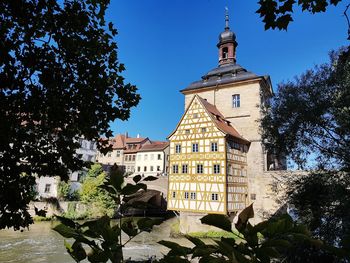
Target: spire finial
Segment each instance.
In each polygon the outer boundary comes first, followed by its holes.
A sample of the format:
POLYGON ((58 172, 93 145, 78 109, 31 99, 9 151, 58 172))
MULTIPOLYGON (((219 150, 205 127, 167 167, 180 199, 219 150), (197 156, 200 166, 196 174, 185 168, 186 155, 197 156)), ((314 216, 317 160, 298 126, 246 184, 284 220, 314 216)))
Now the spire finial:
POLYGON ((225 30, 229 30, 229 12, 228 7, 225 7, 225 30))

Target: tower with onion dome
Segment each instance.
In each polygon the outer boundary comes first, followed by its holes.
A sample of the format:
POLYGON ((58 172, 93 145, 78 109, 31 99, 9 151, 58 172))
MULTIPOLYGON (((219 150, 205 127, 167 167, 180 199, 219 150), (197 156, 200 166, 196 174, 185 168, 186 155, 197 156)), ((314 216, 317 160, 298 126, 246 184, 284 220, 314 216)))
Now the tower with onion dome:
POLYGON ((180 91, 185 97, 185 112, 173 133, 169 136, 170 144, 170 166, 168 200, 168 209, 180 212, 184 232, 188 232, 185 226, 192 224, 196 216, 201 217, 205 213, 214 213, 234 215, 248 205, 254 202, 254 208, 259 218, 259 213, 271 211, 276 208, 275 203, 268 195, 271 191, 269 184, 272 178, 271 171, 285 170, 285 159, 276 157, 273 153, 266 152, 262 143, 259 122, 262 116, 262 108, 265 107, 273 93, 270 77, 266 75, 258 75, 249 71, 238 64, 239 60, 236 56, 237 42, 235 33, 230 29, 228 9, 226 9, 224 30, 220 33, 217 46, 218 50, 218 66, 211 70, 196 81, 180 91))

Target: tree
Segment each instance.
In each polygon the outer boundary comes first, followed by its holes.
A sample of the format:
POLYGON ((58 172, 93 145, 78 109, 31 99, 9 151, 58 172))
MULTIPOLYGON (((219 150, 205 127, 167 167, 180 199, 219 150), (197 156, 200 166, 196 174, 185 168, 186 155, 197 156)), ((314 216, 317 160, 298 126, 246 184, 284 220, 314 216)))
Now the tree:
POLYGON ((277 94, 272 100, 265 112, 261 124, 263 132, 263 138, 268 149, 272 149, 289 154, 290 158, 296 162, 300 168, 313 168, 308 175, 291 178, 287 183, 287 189, 285 201, 294 204, 299 219, 306 223, 315 236, 321 237, 331 243, 336 244, 347 241, 350 236, 350 218, 348 212, 350 208, 350 191, 349 187, 350 179, 350 68, 350 50, 348 46, 330 54, 330 61, 306 72, 294 80, 279 85, 277 94))
MULTIPOLYGON (((266 30, 271 28, 274 29, 276 28, 286 30, 289 24, 289 23, 293 21, 292 15, 295 10, 297 6, 301 7, 302 11, 307 11, 313 14, 317 13, 324 12, 331 6, 337 6, 343 0, 298 0, 300 1, 292 0, 260 0, 259 2, 260 8, 256 11, 263 19, 264 24, 266 30)), ((345 16, 348 28, 348 40, 350 40, 350 23, 347 12, 350 6, 350 2, 346 7, 344 11, 344 16, 345 16)))
MULTIPOLYGON (((108 124, 116 119, 127 120, 130 115, 130 108, 138 104, 140 97, 135 86, 126 83, 120 74, 124 69, 124 65, 118 62, 117 45, 113 39, 117 32, 112 23, 107 24, 104 18, 109 0, 86 0, 82 1, 68 0, 59 1, 51 0, 6 0, 0 2, 0 120, 0 229, 7 227, 19 228, 28 226, 32 221, 26 208, 30 200, 29 194, 35 182, 34 176, 48 176, 59 175, 65 181, 69 170, 80 170, 84 163, 75 156, 75 151, 79 145, 76 139, 80 137, 97 141, 100 136, 110 137, 112 133, 108 124)), ((99 148, 108 151, 99 140, 99 148)))
MULTIPOLYGON (((63 217, 57 217, 62 223, 52 228, 57 232, 66 238, 74 239, 73 245, 64 240, 67 251, 76 262, 86 259, 90 262, 107 262, 118 263, 125 262, 123 258, 123 247, 136 236, 143 232, 150 232, 154 225, 160 225, 165 219, 153 219, 144 217, 140 219, 132 218, 125 218, 123 212, 129 207, 124 200, 141 191, 147 191, 146 181, 152 181, 158 178, 150 176, 142 178, 140 174, 133 177, 134 183, 125 183, 123 172, 119 170, 117 166, 113 165, 107 177, 104 173, 96 177, 89 177, 85 180, 92 179, 98 179, 101 175, 105 175, 103 183, 98 186, 99 190, 103 190, 114 203, 117 208, 119 220, 113 224, 107 215, 102 216, 101 218, 80 224, 63 217), (122 237, 122 232, 127 236, 127 240, 123 242, 122 237)), ((131 207, 147 207, 147 203, 140 201, 136 201, 131 207)))
POLYGON ((88 171, 88 175, 83 182, 81 187, 80 194, 80 200, 84 203, 89 206, 88 213, 90 214, 87 216, 94 218, 101 217, 107 215, 113 217, 116 211, 116 204, 113 199, 109 196, 108 192, 100 187, 104 182, 106 178, 106 173, 102 169, 102 165, 96 164, 88 171))
POLYGON ((212 262, 219 263, 232 262, 236 263, 275 262, 295 263, 314 262, 335 262, 349 257, 349 251, 329 246, 317 239, 311 237, 309 231, 304 225, 294 222, 290 216, 286 214, 261 222, 256 225, 251 225, 249 221, 254 215, 252 205, 243 210, 239 215, 235 227, 238 232, 232 231, 231 220, 225 215, 212 214, 204 216, 200 221, 204 224, 216 227, 235 235, 238 238, 227 238, 223 237, 219 240, 214 240, 209 243, 190 236, 185 237, 194 244, 193 248, 182 246, 170 241, 160 241, 159 243, 171 249, 160 262, 192 262, 195 260, 199 262, 212 262))

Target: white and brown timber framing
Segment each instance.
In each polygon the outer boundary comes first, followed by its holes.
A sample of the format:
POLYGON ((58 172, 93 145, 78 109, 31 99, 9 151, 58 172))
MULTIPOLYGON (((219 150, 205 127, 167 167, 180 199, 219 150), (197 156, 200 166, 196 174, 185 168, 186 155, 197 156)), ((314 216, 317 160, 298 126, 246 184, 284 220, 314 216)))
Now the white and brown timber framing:
POLYGON ((246 153, 249 146, 249 142, 239 134, 214 106, 195 94, 175 130, 169 137, 170 143, 170 168, 168 192, 168 210, 224 214, 241 210, 247 205, 247 166, 246 153), (197 165, 202 165, 203 169, 203 173, 198 173, 197 169, 197 165), (212 151, 212 143, 217 143, 217 151, 212 151), (198 144, 198 152, 193 152, 193 144, 198 144), (176 145, 180 145, 181 151, 176 154, 176 145), (178 166, 178 172, 174 171, 173 166, 178 166), (183 165, 187 166, 183 174, 183 165), (214 165, 218 169, 214 172, 214 165))

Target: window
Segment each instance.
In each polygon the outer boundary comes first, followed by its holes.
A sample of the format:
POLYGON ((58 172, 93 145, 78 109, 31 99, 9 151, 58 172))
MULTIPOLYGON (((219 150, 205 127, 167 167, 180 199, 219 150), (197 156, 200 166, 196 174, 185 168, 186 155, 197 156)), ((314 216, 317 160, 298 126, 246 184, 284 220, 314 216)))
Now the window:
POLYGON ((249 199, 253 200, 256 200, 256 194, 251 194, 251 198, 249 199))
POLYGON ((137 155, 137 160, 140 161, 141 159, 141 155, 137 155))
POLYGON ((161 171, 160 168, 160 166, 157 166, 157 171, 161 171))
POLYGON ((198 152, 198 143, 194 143, 193 145, 192 143, 192 152, 198 152))
POLYGON ((186 129, 185 132, 185 134, 190 134, 190 130, 188 129, 186 129))
POLYGON ((175 147, 175 152, 177 153, 181 153, 181 144, 176 144, 175 147))
POLYGON ((154 158, 154 154, 150 154, 150 160, 153 160, 154 158))
POLYGON ((139 172, 140 172, 141 169, 139 165, 137 168, 138 173, 139 172))
POLYGON ((216 193, 212 193, 211 198, 212 201, 218 201, 218 194, 216 193))
POLYGON ((195 192, 191 192, 190 195, 190 199, 192 200, 196 200, 196 193, 195 192))
POLYGON ((215 174, 219 174, 220 172, 220 165, 218 164, 214 164, 213 167, 213 173, 215 174))
POLYGON ((116 153, 116 157, 120 157, 120 151, 117 151, 116 153))
POLYGON ((161 154, 158 154, 157 159, 159 160, 163 159, 161 157, 161 154))
POLYGON ((203 164, 197 164, 197 174, 202 174, 203 172, 203 164))
POLYGON ((144 166, 144 172, 147 172, 147 166, 144 166))
POLYGON ((188 192, 184 192, 184 198, 187 199, 189 198, 189 193, 188 192))
POLYGON ((237 108, 240 107, 240 95, 238 94, 236 94, 232 96, 232 106, 233 108, 237 108))
POLYGON ((178 173, 178 165, 173 165, 173 173, 178 173))
POLYGON ((107 155, 107 157, 111 157, 111 153, 110 151, 107 155))
POLYGON ((90 142, 90 150, 94 150, 95 148, 95 143, 94 142, 90 142))
POLYGON ((174 190, 172 193, 172 198, 176 198, 176 192, 174 190))
POLYGON ((146 153, 144 156, 144 157, 145 162, 148 158, 148 155, 146 153))
POLYGON ((136 157, 136 155, 133 155, 132 157, 132 161, 135 161, 136 157))
POLYGON ((46 183, 44 192, 46 193, 50 193, 51 184, 47 184, 46 183))
POLYGON ((183 174, 187 174, 188 172, 188 166, 189 165, 186 164, 182 165, 182 172, 183 174))
POLYGON ((153 171, 153 166, 150 166, 150 171, 153 171))
POLYGON ((204 128, 201 128, 201 132, 204 133, 206 132, 206 127, 202 127, 204 128))
POLYGON ((217 152, 218 150, 218 146, 217 142, 212 142, 211 145, 211 151, 213 152, 217 152))
POLYGON ((222 47, 222 58, 224 59, 228 58, 228 47, 224 47, 223 49, 222 47))
POLYGON ((193 118, 198 118, 198 113, 194 113, 193 116, 193 118))

